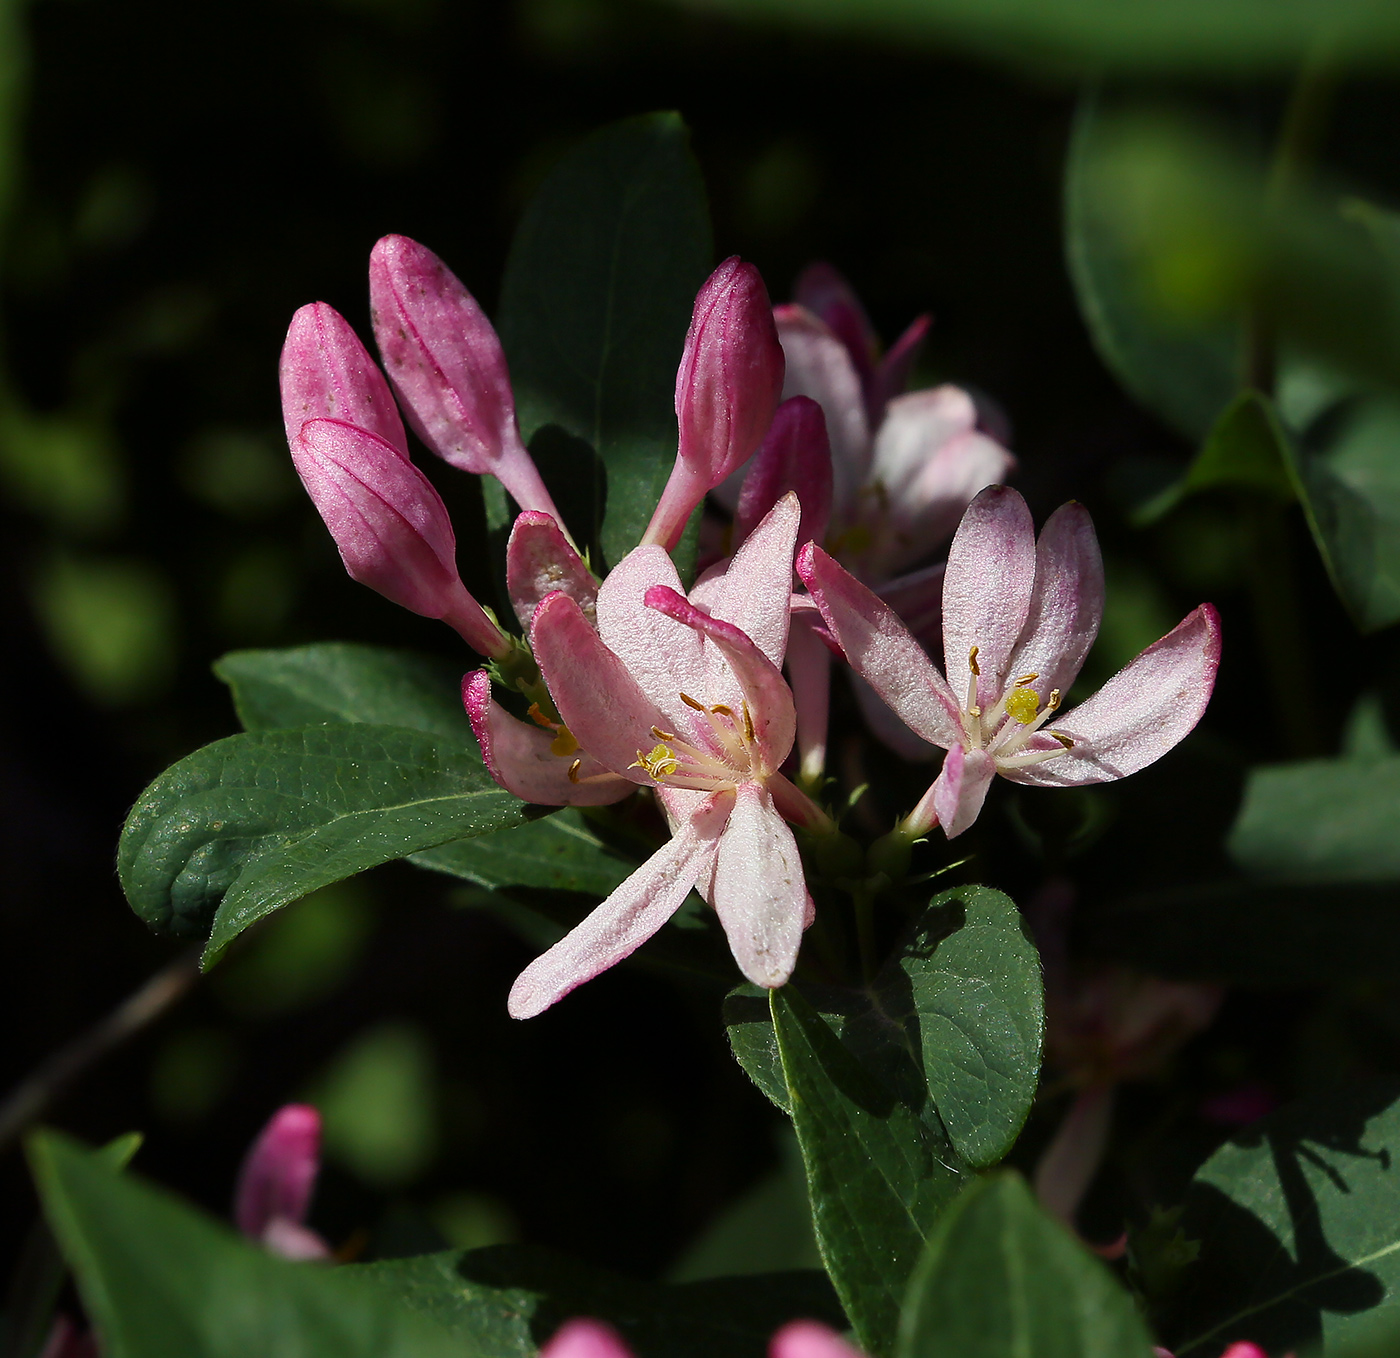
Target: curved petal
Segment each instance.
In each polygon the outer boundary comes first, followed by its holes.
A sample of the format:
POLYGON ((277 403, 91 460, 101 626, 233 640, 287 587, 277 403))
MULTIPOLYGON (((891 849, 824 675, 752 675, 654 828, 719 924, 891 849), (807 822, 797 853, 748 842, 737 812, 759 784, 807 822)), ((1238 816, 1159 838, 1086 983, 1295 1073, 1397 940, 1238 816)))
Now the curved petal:
POLYGON ((627 553, 600 585, 596 606, 597 629, 607 646, 618 656, 641 689, 666 717, 670 729, 689 728, 688 708, 678 698, 682 690, 697 696, 696 690, 704 689, 706 670, 701 639, 695 632, 644 606, 646 590, 660 584, 683 594, 680 579, 668 554, 660 546, 646 545, 627 553))
MULTIPOLYGON (((1001 770, 1012 781, 1041 786, 1075 786, 1114 780, 1132 774, 1164 755, 1196 726, 1211 696, 1219 663, 1221 641, 1219 617, 1213 606, 1205 603, 1188 615, 1171 633, 1149 647, 1094 695, 1054 725, 1076 742, 1058 757, 1024 767, 1001 770)), ((1033 743, 1036 748, 1055 748, 1042 734, 1033 743)))
POLYGON ((923 314, 915 319, 894 343, 879 362, 867 383, 868 407, 872 421, 878 421, 889 402, 904 392, 932 322, 931 315, 923 314))
POLYGON ((826 623, 854 669, 919 737, 946 748, 963 740, 957 705, 946 681, 892 610, 819 547, 809 543, 798 555, 797 569, 819 606, 826 623))
POLYGON ((1090 515, 1080 503, 1071 501, 1055 511, 1043 527, 1036 546, 1035 581, 1027 620, 1013 657, 1011 671, 1017 674, 1035 672, 1040 676, 1033 686, 1043 704, 1055 688, 1068 692, 1097 636, 1104 605, 1104 577, 1101 555, 1090 515))
POLYGON ((949 750, 933 789, 933 803, 939 822, 950 840, 970 827, 979 814, 996 771, 995 763, 989 755, 980 750, 966 751, 959 745, 949 750))
POLYGON ((653 780, 642 770, 629 768, 642 752, 653 745, 652 727, 665 725, 667 718, 640 688, 621 659, 607 647, 573 600, 560 592, 549 596, 536 611, 531 638, 535 655, 559 714, 579 743, 605 767, 625 778, 650 785, 653 780))
MULTIPOLYGON (((707 638, 720 652, 740 690, 737 694, 721 693, 717 696, 746 702, 753 727, 753 740, 763 772, 776 771, 791 749, 795 734, 796 717, 792 694, 778 669, 743 631, 726 621, 706 614, 689 603, 682 594, 663 586, 654 586, 645 596, 646 607, 664 614, 707 638)), ((729 687, 722 682, 706 684, 706 696, 713 701, 717 688, 729 687)))
POLYGON ((506 555, 507 590, 516 616, 527 633, 536 608, 548 594, 559 590, 574 599, 589 618, 595 617, 598 584, 553 517, 543 512, 526 510, 517 516, 508 541, 506 555))
POLYGON ((792 589, 793 559, 802 509, 796 495, 789 491, 775 504, 739 547, 712 596, 711 613, 743 631, 776 667, 782 664, 787 642, 792 589))
POLYGON ((832 493, 832 461, 824 414, 817 402, 805 396, 793 396, 780 405, 762 445, 748 467, 734 513, 734 537, 741 543, 787 491, 796 493, 803 509, 797 540, 824 540, 830 522, 832 493))
POLYGON ((582 749, 561 757, 552 750, 556 738, 554 732, 517 720, 492 700, 490 676, 482 669, 463 678, 462 698, 489 772, 502 787, 524 801, 547 805, 602 805, 617 801, 634 791, 634 783, 605 769, 598 761, 582 749))
POLYGON ((939 562, 882 583, 875 592, 899 617, 914 637, 927 650, 931 650, 941 642, 943 581, 946 571, 946 562, 939 562))
POLYGON ((847 280, 829 263, 815 262, 804 269, 793 284, 793 302, 809 311, 826 324, 845 346, 863 380, 870 376, 879 347, 878 337, 856 293, 847 280))
POLYGON ((720 840, 711 899, 741 970, 752 983, 771 988, 785 984, 794 968, 804 926, 808 893, 794 835, 774 807, 767 789, 757 782, 746 782, 738 786, 734 807, 720 840))
POLYGON ((677 911, 715 853, 733 801, 732 793, 714 793, 691 820, 678 827, 673 837, 566 936, 528 966, 513 984, 507 1006, 512 1017, 522 1019, 537 1015, 582 984, 631 954, 677 911))
POLYGON ((953 691, 961 696, 967 691, 971 674, 969 659, 972 646, 978 647, 979 700, 984 706, 996 699, 1027 616, 1035 574, 1035 542, 1033 521, 1026 503, 1017 491, 1004 486, 991 486, 978 493, 963 516, 949 552, 943 592, 943 616, 945 672, 953 691))

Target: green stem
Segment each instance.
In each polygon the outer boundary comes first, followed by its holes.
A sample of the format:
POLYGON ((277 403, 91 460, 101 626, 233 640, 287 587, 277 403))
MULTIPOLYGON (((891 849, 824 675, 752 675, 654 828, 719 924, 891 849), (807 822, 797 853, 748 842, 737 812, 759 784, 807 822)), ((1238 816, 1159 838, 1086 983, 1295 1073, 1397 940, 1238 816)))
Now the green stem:
POLYGON ((856 888, 853 893, 856 930, 862 980, 867 985, 874 981, 878 961, 875 939, 873 891, 867 886, 863 885, 856 888))

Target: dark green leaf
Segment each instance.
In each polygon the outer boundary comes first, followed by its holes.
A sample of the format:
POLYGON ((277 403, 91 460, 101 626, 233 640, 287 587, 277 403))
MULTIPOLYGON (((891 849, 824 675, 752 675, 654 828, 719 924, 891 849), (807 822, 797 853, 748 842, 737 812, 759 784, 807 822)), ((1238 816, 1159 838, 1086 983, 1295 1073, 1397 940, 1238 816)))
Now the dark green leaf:
POLYGON ((904 1289, 933 1221, 962 1183, 964 1174, 948 1142, 858 1063, 823 1019, 792 986, 772 991, 771 1008, 794 1124, 803 1155, 816 1235, 827 1269, 862 1346, 873 1356, 891 1352, 904 1289))
POLYGON ((607 480, 593 495, 596 522, 575 526, 582 538, 597 538, 607 563, 614 564, 641 538, 674 461, 677 435, 674 411, 675 377, 696 292, 710 267, 712 249, 704 188, 681 121, 676 114, 655 114, 612 125, 588 138, 555 166, 528 207, 513 244, 502 289, 500 324, 527 441, 548 424, 597 452, 607 480))
POLYGON ((481 763, 456 741, 401 727, 360 724, 248 733, 212 743, 175 764, 146 789, 125 823, 117 863, 123 887, 136 913, 151 925, 193 935, 214 924, 204 956, 206 966, 248 925, 315 889, 387 861, 453 840, 521 823, 523 806, 491 780, 481 763))
POLYGON ((1179 1357, 1213 1358, 1230 1340, 1249 1339, 1273 1354, 1299 1350, 1325 1339, 1328 1352, 1340 1341, 1365 1334, 1378 1317, 1371 1313, 1400 1306, 1400 1090, 1391 1084, 1337 1091, 1285 1109, 1256 1124, 1216 1152, 1196 1175, 1189 1193, 1182 1229, 1201 1244, 1200 1260, 1191 1271, 1172 1346, 1179 1357))
POLYGON ((452 1333, 462 1354, 477 1358, 522 1358, 535 1352, 563 1321, 581 1314, 601 1318, 618 1327, 637 1358, 763 1358, 771 1332, 787 1321, 799 1317, 820 1319, 839 1328, 845 1323, 825 1277, 818 1272, 782 1273, 669 1286, 639 1283, 538 1249, 511 1246, 417 1257, 344 1270, 390 1291, 452 1333))
POLYGON ((1052 1358, 1150 1358, 1152 1342, 1129 1294, 1065 1227, 1047 1215, 1021 1177, 1005 1172, 968 1188, 944 1214, 931 1236, 908 1291, 897 1352, 900 1358, 1052 1358))
POLYGON ((103 1153, 86 1150, 56 1134, 40 1134, 30 1144, 31 1161, 48 1220, 75 1275, 84 1305, 100 1336, 105 1358, 388 1358, 454 1358, 462 1349, 449 1335, 384 1290, 357 1286, 346 1271, 288 1262, 273 1257, 170 1196, 118 1172, 103 1153))

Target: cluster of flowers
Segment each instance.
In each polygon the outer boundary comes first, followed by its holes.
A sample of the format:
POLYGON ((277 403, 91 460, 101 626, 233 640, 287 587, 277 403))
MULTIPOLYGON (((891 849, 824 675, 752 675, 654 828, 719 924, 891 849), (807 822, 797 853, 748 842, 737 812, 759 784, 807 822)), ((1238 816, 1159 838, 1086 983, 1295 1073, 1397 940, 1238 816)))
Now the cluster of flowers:
POLYGON ((1089 514, 1075 502, 1059 508, 1037 536, 1023 497, 1000 483, 1014 466, 1010 453, 979 427, 973 400, 955 387, 901 394, 927 321, 918 321, 881 361, 859 303, 832 270, 808 271, 795 305, 773 308, 756 268, 731 258, 699 291, 677 376, 678 454, 644 539, 600 581, 577 549, 521 439, 504 353, 489 320, 459 280, 423 245, 391 235, 371 255, 369 293, 383 373, 340 315, 320 302, 296 313, 282 357, 282 400, 292 457, 352 576, 405 607, 449 623, 490 665, 464 679, 463 699, 491 775, 522 800, 555 805, 604 805, 649 787, 671 826, 671 838, 586 919, 521 973, 508 1000, 514 1017, 532 1017, 641 946, 696 889, 716 911, 742 973, 765 988, 787 981, 813 910, 792 828, 832 835, 836 826, 812 795, 822 782, 832 654, 853 669, 876 728, 911 749, 945 749, 941 772, 894 835, 911 843, 939 825, 952 838, 975 821, 995 774, 1023 784, 1066 787, 1123 778, 1159 758, 1193 728, 1207 705, 1219 658, 1217 613, 1203 604, 1075 710, 1060 710, 1095 638, 1103 608, 1103 568, 1089 514), (507 587, 524 638, 510 636, 460 582, 452 527, 440 497, 412 462, 394 395, 426 447, 461 470, 496 476, 521 509, 507 543, 507 587), (734 506, 725 548, 686 592, 668 553, 709 492, 734 506), (531 721, 518 720, 493 699, 493 683, 524 694, 531 721), (924 558, 955 528, 946 563, 899 574, 924 558), (941 621, 943 666, 929 656, 941 621))

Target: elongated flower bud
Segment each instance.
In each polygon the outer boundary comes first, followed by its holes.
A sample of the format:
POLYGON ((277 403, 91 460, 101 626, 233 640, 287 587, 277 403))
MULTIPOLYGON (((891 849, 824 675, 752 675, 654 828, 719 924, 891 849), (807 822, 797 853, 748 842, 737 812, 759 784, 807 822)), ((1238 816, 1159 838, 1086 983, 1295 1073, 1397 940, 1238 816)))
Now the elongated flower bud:
POLYGON ((279 1108, 250 1148, 239 1174, 233 1212, 238 1229, 246 1236, 289 1258, 326 1258, 330 1252, 323 1241, 303 1225, 319 1168, 321 1117, 313 1106, 293 1104, 279 1108))
POLYGON ((320 419, 305 422, 291 447, 294 464, 306 488, 331 533, 350 576, 415 613, 444 620, 481 653, 499 657, 510 649, 506 638, 461 584, 455 562, 455 539, 446 508, 430 482, 397 449, 373 433, 341 421, 320 419))
POLYGON ((318 302, 300 308, 293 318, 282 351, 280 369, 282 403, 288 441, 292 445, 306 420, 333 418, 369 431, 393 446, 403 457, 408 455, 404 428, 386 379, 348 323, 329 305, 318 302))
POLYGON ((377 242, 370 259, 370 294, 375 335, 385 367, 415 431, 433 452, 461 470, 496 476, 523 509, 539 510, 560 517, 520 436, 506 361, 499 339, 485 313, 461 282, 431 250, 404 236, 390 235, 377 242))
POLYGON ((767 435, 744 480, 735 516, 735 546, 741 543, 785 493, 796 492, 802 508, 797 543, 824 539, 832 507, 833 474, 831 452, 822 406, 807 396, 795 396, 783 402, 778 408, 767 435))
POLYGON ((692 511, 709 491, 750 458, 766 435, 781 395, 785 363, 766 289, 756 268, 733 256, 718 267, 698 294, 677 378, 676 397, 679 437, 677 460, 643 541, 674 548, 692 511))

